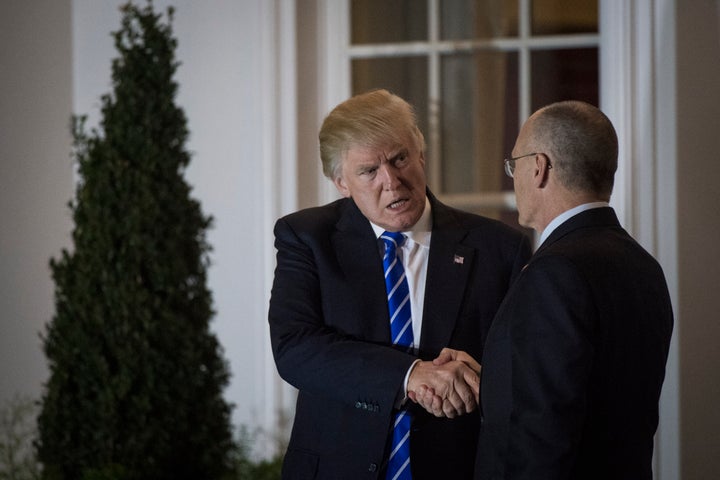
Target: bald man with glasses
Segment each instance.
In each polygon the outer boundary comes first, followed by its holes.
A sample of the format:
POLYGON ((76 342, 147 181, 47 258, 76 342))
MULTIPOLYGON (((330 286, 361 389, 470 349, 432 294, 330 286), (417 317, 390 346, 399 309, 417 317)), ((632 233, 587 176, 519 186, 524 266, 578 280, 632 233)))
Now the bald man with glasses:
MULTIPOLYGON (((482 423, 474 478, 483 480, 652 479, 653 437, 658 424, 658 406, 673 325, 673 314, 664 274, 658 262, 623 229, 609 203, 617 164, 618 140, 611 122, 598 108, 579 101, 565 101, 540 109, 523 125, 510 158, 505 160, 506 173, 513 178, 520 224, 534 229, 539 234, 539 247, 508 292, 492 324, 482 356, 480 399, 482 423)), ((418 400, 440 414, 440 401, 424 390, 418 400)), ((444 358, 462 358, 462 352, 445 352, 444 358)))

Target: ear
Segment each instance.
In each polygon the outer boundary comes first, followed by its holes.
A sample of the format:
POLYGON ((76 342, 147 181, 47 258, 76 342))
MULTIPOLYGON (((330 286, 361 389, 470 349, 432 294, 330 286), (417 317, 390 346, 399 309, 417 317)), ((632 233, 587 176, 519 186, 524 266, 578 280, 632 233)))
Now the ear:
POLYGON ((337 176, 332 180, 335 186, 338 191, 342 196, 347 198, 351 197, 350 191, 344 180, 341 176, 337 176))
POLYGON ((549 159, 546 154, 542 153, 538 153, 535 158, 534 182, 537 188, 544 188, 547 184, 549 177, 549 170, 552 168, 549 159))

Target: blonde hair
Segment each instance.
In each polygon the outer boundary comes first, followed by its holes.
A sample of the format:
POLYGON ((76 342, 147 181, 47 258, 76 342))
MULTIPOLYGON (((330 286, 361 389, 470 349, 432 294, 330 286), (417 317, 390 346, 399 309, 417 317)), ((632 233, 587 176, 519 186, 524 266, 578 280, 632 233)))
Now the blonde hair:
POLYGON ((424 137, 418 127, 414 108, 402 98, 383 89, 378 89, 354 96, 335 107, 324 120, 319 133, 320 152, 324 175, 331 179, 335 179, 339 173, 344 156, 349 149, 356 146, 369 147, 376 147, 392 142, 403 145, 409 138, 420 153, 424 153, 425 149, 424 137))

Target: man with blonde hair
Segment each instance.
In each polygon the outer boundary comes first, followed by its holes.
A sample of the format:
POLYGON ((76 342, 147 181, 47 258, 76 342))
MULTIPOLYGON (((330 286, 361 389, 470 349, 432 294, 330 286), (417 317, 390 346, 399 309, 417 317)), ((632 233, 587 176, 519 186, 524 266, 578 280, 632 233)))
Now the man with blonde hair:
POLYGON ((515 230, 496 221, 456 210, 439 202, 427 189, 425 173, 425 144, 410 104, 383 89, 350 98, 336 107, 324 120, 319 135, 323 171, 344 198, 323 206, 302 210, 277 220, 275 230, 277 262, 268 318, 274 355, 279 374, 299 390, 293 428, 283 467, 283 478, 350 479, 361 478, 472 479, 479 424, 477 364, 490 323, 512 280, 530 256, 528 240, 515 230), (420 387, 429 388, 442 400, 443 419, 435 417, 409 400, 420 387), (461 352, 465 362, 431 363, 446 346, 461 352))

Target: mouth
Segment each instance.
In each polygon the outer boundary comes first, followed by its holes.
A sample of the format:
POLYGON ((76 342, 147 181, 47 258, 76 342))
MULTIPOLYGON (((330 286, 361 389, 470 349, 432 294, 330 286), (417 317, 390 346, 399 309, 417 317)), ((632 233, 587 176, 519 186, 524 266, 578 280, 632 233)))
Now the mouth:
POLYGON ((392 202, 385 208, 387 208, 391 210, 397 210, 402 208, 408 203, 408 199, 402 198, 404 199, 399 199, 392 202))

